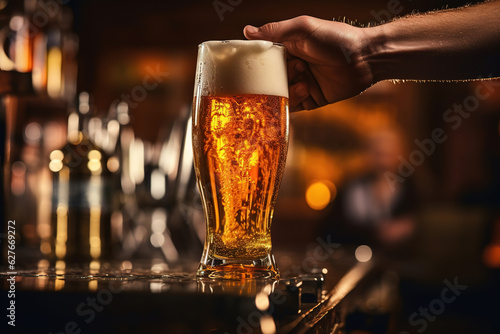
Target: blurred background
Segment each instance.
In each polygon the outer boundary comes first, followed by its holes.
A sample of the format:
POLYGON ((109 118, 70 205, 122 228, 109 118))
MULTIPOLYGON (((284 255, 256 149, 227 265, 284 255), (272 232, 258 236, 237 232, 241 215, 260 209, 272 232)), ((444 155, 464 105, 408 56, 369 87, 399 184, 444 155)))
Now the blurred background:
MULTIPOLYGON (((176 1, 89 0, 0 1, 1 40, 4 47, 0 50, 2 127, 3 183, 3 221, 16 220, 18 234, 18 262, 62 265, 60 260, 119 259, 126 266, 129 259, 152 259, 154 265, 175 267, 179 263, 199 260, 204 238, 204 221, 193 173, 189 123, 198 43, 211 39, 243 39, 242 28, 247 24, 258 25, 306 14, 325 19, 354 21, 361 25, 373 24, 411 13, 464 5, 466 1, 296 1, 196 0, 176 1), (78 252, 82 234, 90 240, 89 255, 78 252), (73 220, 89 221, 86 231, 77 230, 67 222, 73 220), (68 159, 68 155, 82 158, 78 165, 68 159)), ((367 244, 400 278, 403 321, 408 326, 407 316, 437 296, 445 279, 467 285, 469 293, 448 308, 440 321, 449 317, 457 333, 467 327, 476 332, 491 330, 490 304, 500 265, 500 81, 487 83, 476 82, 450 83, 380 82, 358 97, 313 111, 291 115, 291 139, 286 169, 273 219, 273 248, 277 254, 291 249, 304 252, 320 237, 354 247, 367 244), (456 321, 464 314, 469 315, 470 322, 456 321), (484 306, 474 310, 471 304, 484 306)), ((438 320, 432 330, 440 332, 438 320)))

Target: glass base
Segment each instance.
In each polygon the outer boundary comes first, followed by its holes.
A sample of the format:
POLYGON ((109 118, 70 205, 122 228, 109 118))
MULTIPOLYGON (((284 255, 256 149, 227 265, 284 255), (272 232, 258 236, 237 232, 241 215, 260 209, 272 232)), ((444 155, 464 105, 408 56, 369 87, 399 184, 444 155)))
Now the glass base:
POLYGON ((279 272, 276 266, 273 255, 270 254, 264 258, 255 260, 227 259, 222 259, 208 256, 204 258, 197 271, 197 277, 204 278, 233 280, 256 279, 279 279, 279 272))

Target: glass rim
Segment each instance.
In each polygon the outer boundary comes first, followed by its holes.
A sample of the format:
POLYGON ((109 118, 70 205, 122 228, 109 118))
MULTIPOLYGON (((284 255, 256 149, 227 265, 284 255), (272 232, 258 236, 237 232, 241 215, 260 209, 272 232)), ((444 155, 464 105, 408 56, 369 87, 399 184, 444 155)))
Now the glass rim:
POLYGON ((211 42, 216 42, 227 43, 235 41, 238 42, 249 42, 247 43, 256 42, 270 42, 274 45, 272 46, 277 46, 281 48, 286 48, 284 44, 278 42, 274 42, 266 40, 257 40, 239 39, 228 39, 224 40, 208 40, 198 44, 198 47, 202 47, 205 44, 211 42))

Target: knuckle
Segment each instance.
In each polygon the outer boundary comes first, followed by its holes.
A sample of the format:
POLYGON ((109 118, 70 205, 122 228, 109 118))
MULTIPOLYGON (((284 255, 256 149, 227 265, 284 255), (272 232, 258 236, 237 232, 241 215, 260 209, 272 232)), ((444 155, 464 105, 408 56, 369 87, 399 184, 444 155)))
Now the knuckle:
POLYGON ((277 22, 271 22, 262 26, 260 29, 263 33, 271 33, 275 32, 278 27, 279 29, 279 23, 277 22))
POLYGON ((297 16, 297 20, 298 24, 304 28, 309 28, 313 26, 315 20, 313 17, 306 15, 302 15, 298 17, 297 16))

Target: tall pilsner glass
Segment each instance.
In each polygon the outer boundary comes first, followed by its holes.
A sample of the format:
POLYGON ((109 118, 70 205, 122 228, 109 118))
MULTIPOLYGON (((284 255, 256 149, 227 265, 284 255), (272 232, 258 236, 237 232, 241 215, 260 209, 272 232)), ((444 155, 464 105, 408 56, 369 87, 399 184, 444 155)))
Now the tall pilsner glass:
POLYGON ((193 144, 195 168, 207 225, 205 245, 197 276, 202 277, 234 279, 257 278, 279 278, 279 273, 272 253, 271 236, 271 223, 275 204, 286 160, 289 133, 288 94, 285 48, 281 45, 266 41, 227 40, 205 42, 199 45, 193 108, 193 144))

